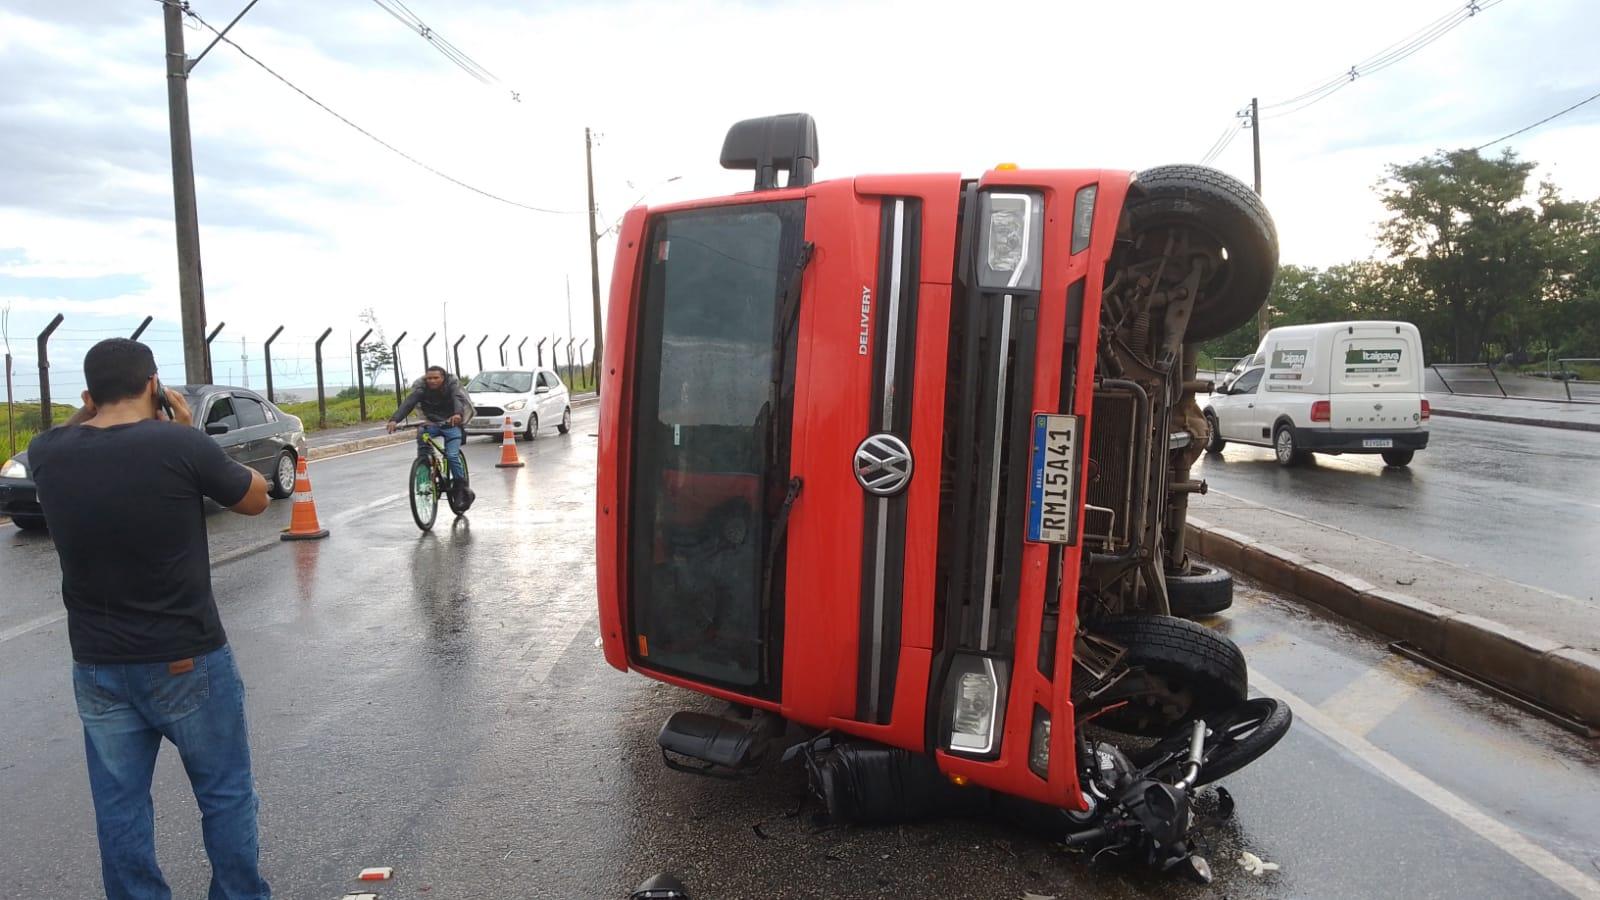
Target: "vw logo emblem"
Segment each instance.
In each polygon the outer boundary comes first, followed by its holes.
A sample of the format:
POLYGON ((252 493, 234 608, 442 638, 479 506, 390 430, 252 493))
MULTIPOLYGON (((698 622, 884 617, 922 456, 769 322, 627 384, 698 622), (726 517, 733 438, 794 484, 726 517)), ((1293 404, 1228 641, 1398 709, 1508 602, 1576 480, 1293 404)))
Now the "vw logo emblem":
POLYGON ((881 433, 867 437, 858 447, 854 455, 854 469, 857 480, 867 492, 880 496, 892 496, 904 490, 912 475, 913 463, 911 453, 907 445, 893 434, 881 433))

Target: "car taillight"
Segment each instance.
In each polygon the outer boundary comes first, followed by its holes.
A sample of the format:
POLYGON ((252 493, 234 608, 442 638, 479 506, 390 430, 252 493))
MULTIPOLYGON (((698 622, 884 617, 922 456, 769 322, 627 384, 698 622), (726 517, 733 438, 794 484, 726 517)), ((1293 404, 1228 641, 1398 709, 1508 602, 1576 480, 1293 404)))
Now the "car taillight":
POLYGON ((1319 400, 1314 402, 1311 408, 1310 417, 1311 421, 1316 422, 1329 422, 1331 419, 1331 405, 1330 401, 1324 400, 1319 400))
POLYGON ((1421 400, 1421 409, 1420 414, 1423 421, 1429 420, 1431 416, 1431 407, 1429 401, 1425 398, 1421 400))

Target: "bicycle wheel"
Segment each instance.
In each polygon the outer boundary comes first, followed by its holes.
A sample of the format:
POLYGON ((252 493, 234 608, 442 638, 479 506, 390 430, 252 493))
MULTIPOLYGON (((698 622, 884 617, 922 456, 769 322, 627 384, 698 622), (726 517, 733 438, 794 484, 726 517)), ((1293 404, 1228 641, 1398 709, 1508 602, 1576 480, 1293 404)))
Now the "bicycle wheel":
POLYGON ((416 458, 411 466, 409 481, 410 504, 414 519, 419 528, 424 531, 430 530, 436 518, 438 505, 438 497, 429 460, 425 458, 416 458))

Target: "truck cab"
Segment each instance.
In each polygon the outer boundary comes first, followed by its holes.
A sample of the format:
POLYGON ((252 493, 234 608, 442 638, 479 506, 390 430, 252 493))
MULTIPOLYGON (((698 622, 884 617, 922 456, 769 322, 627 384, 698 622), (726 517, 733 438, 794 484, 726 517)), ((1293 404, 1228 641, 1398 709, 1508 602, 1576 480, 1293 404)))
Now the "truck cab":
MULTIPOLYGON (((604 346, 597 509, 597 557, 603 649, 610 665, 729 701, 729 717, 680 712, 662 728, 663 754, 732 770, 760 762, 762 744, 775 733, 834 734, 917 761, 916 771, 1062 809, 1085 810, 1086 745, 1073 725, 1075 712, 1118 705, 1105 721, 1157 735, 1243 701, 1243 669, 1130 698, 1111 690, 1168 627, 1199 648, 1227 639, 1173 616, 1174 598, 1197 569, 1182 547, 1189 469, 1208 438, 1197 404, 1193 343, 1225 333, 1254 315, 1276 269, 1276 234, 1257 197, 1225 175, 1191 165, 1132 171, 998 167, 972 178, 953 173, 877 175, 815 181, 816 129, 808 115, 741 121, 724 141, 722 165, 756 173, 751 192, 629 211, 621 224, 604 346)), ((1158 663, 1139 668, 1149 688, 1158 663)))

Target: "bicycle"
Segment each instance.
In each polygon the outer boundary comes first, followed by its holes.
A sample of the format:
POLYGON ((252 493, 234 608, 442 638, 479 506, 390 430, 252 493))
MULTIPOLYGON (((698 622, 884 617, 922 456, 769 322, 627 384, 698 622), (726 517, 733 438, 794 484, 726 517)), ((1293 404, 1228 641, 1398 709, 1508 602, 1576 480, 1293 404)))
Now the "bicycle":
MULTIPOLYGON (((436 518, 439 495, 445 496, 453 513, 460 518, 466 511, 466 506, 460 504, 453 488, 455 484, 441 439, 423 430, 419 435, 420 451, 411 466, 409 476, 409 490, 411 509, 415 522, 422 531, 431 530, 436 518)), ((461 458, 463 470, 467 470, 467 458, 463 451, 461 458)))

